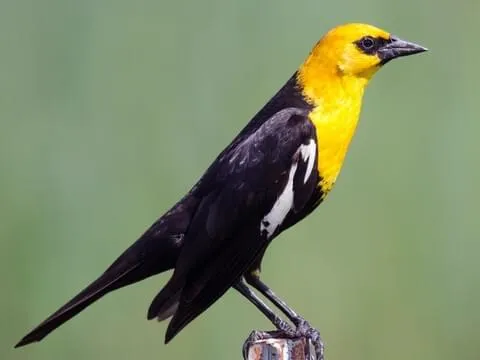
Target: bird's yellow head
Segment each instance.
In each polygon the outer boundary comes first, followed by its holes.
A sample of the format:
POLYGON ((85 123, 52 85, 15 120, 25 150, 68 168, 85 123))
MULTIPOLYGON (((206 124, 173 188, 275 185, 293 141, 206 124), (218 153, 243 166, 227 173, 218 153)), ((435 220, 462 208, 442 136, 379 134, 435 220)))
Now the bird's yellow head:
POLYGON ((324 194, 329 192, 336 180, 344 160, 347 149, 356 127, 361 109, 362 99, 365 87, 380 67, 393 59, 426 51, 423 47, 400 39, 383 30, 370 25, 362 24, 345 24, 337 27, 329 31, 315 46, 308 57, 297 72, 297 81, 303 95, 314 107, 308 116, 316 128, 318 140, 318 169, 321 179, 320 185, 324 194))
POLYGON ((347 78, 351 81, 357 79, 359 84, 365 86, 382 65, 395 58, 415 54, 427 50, 416 44, 402 40, 381 29, 368 24, 352 23, 336 27, 331 30, 315 45, 306 61, 300 69, 299 76, 302 83, 307 88, 319 82, 331 84, 334 79, 347 78))

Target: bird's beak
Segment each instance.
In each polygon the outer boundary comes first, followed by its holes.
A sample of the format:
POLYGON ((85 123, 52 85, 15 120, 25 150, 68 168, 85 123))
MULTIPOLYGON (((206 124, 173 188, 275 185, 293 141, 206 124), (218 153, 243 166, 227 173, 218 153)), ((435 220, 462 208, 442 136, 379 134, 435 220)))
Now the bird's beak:
POLYGON ((376 52, 381 60, 381 64, 385 64, 389 61, 398 57, 407 56, 427 51, 428 49, 417 44, 400 39, 392 35, 389 41, 376 52))

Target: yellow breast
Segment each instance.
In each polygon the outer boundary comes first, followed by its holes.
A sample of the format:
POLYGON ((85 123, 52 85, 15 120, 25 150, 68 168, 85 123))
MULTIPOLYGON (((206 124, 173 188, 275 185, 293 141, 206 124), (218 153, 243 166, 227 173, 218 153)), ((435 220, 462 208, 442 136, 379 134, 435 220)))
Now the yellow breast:
POLYGON ((308 116, 316 128, 318 156, 318 172, 321 177, 320 186, 324 194, 328 193, 332 188, 342 167, 348 147, 356 129, 360 113, 364 90, 371 75, 359 76, 340 73, 338 68, 327 61, 329 57, 319 56, 314 50, 299 70, 297 79, 305 99, 312 104, 313 108, 308 116))
POLYGON ((355 131, 358 121, 360 110, 360 101, 352 101, 347 99, 343 99, 337 104, 331 103, 327 105, 318 104, 310 114, 310 119, 316 128, 318 147, 318 171, 321 177, 320 186, 324 194, 328 193, 332 188, 342 167, 348 148, 355 131))

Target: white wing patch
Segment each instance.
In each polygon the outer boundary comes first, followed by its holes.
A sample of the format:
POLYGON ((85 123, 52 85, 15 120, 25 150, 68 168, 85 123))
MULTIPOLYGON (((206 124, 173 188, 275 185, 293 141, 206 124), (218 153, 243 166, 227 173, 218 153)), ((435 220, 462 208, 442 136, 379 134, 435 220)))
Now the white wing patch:
POLYGON ((297 163, 293 163, 291 167, 287 183, 283 191, 277 199, 269 213, 261 220, 260 230, 262 233, 265 229, 267 232, 267 237, 269 237, 273 234, 276 229, 283 221, 293 206, 294 197, 293 186, 293 182, 295 173, 297 169, 297 163))
MULTIPOLYGON (((298 161, 293 163, 290 169, 287 183, 281 194, 277 199, 269 213, 262 219, 260 226, 260 232, 267 231, 267 237, 270 237, 281 224, 289 212, 293 208, 294 200, 294 194, 293 183, 298 164, 298 161)), ((301 155, 304 162, 308 161, 304 179, 304 183, 307 182, 313 170, 316 154, 316 145, 314 140, 312 138, 307 145, 301 145, 296 153, 301 155)))
POLYGON ((304 180, 304 184, 307 182, 312 172, 314 165, 316 154, 316 145, 314 140, 310 138, 310 142, 306 145, 301 145, 300 150, 301 155, 303 160, 306 161, 308 160, 307 168, 305 174, 304 180))

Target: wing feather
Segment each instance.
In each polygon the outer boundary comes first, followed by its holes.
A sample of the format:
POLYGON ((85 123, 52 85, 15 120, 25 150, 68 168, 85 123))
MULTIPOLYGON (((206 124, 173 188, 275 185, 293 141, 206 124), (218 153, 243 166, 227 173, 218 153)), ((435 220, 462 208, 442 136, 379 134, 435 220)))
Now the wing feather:
POLYGON ((316 163, 316 139, 314 127, 308 119, 306 111, 295 108, 288 108, 276 113, 253 133, 228 152, 222 155, 209 169, 202 180, 202 188, 197 193, 203 193, 205 201, 202 201, 186 234, 184 244, 173 276, 182 286, 178 308, 169 325, 166 336, 166 343, 185 326, 206 309, 229 289, 242 275, 268 245, 269 241, 280 232, 282 222, 290 212, 300 211, 314 191, 318 178, 316 163), (272 232, 262 230, 266 215, 272 213, 276 216, 271 220, 278 222, 272 232), (274 213, 275 206, 281 210, 274 213))

